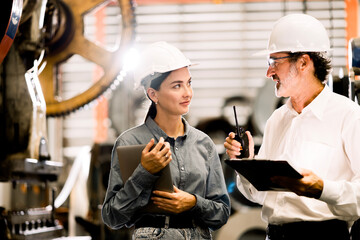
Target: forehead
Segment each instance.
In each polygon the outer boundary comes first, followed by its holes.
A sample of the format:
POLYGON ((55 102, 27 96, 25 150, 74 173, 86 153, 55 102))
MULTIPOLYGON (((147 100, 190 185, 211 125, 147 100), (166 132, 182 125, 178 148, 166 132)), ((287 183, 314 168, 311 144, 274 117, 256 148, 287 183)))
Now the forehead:
POLYGON ((167 78, 166 81, 170 82, 175 80, 178 81, 185 81, 189 80, 190 76, 190 72, 188 68, 189 67, 182 67, 184 68, 177 69, 171 72, 167 78))

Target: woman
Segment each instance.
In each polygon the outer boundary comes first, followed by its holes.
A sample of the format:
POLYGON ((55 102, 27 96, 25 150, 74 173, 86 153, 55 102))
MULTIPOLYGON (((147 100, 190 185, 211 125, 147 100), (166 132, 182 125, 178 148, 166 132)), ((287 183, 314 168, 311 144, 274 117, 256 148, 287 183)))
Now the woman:
POLYGON ((177 48, 165 42, 156 42, 148 47, 142 54, 140 69, 135 75, 135 79, 143 86, 151 103, 149 110, 144 123, 121 134, 114 145, 108 188, 102 210, 103 222, 113 229, 135 226, 133 239, 212 239, 210 230, 216 230, 227 222, 230 212, 230 202, 225 183, 220 161, 213 142, 206 134, 190 126, 182 116, 188 112, 193 93, 191 85, 191 77, 188 67, 192 64, 177 48), (142 153, 141 162, 132 175, 124 184, 121 179, 115 147, 123 145, 135 145, 137 144, 147 144, 142 153), (158 177, 157 173, 169 163, 175 192, 152 191, 152 187, 158 177), (144 213, 141 209, 149 203, 150 200, 159 208, 169 213, 167 214, 144 213))

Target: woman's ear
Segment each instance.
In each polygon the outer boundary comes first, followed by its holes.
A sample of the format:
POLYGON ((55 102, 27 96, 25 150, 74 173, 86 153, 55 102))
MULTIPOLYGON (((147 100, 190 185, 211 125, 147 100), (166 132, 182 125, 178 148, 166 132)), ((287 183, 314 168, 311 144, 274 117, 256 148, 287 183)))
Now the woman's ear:
POLYGON ((148 88, 147 90, 147 94, 150 99, 155 103, 159 102, 158 101, 157 96, 155 89, 151 88, 148 88))

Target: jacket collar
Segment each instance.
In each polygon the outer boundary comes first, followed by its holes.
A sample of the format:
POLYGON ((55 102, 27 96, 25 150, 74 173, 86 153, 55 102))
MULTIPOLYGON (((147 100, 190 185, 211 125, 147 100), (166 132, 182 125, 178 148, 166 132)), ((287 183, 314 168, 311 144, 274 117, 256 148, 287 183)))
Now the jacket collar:
MULTIPOLYGON (((151 117, 148 117, 145 122, 145 124, 150 130, 154 136, 157 142, 162 136, 165 140, 169 138, 170 138, 156 123, 151 117)), ((179 138, 187 138, 185 137, 189 134, 190 128, 190 126, 186 120, 182 117, 182 121, 184 125, 184 134, 183 136, 179 136, 179 138)))

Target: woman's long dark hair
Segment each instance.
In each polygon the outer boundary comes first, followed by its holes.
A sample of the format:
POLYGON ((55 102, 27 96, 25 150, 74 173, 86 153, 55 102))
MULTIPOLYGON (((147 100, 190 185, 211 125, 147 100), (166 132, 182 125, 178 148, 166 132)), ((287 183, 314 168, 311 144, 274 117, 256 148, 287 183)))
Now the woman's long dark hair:
MULTIPOLYGON (((162 73, 157 77, 155 79, 151 80, 151 75, 143 79, 145 80, 142 81, 147 81, 147 78, 150 78, 151 84, 150 82, 150 87, 157 91, 159 90, 162 83, 169 75, 172 72, 170 71, 168 72, 162 73)), ((145 118, 145 122, 147 118, 150 117, 153 119, 155 118, 157 113, 156 106, 155 102, 153 102, 147 93, 146 93, 151 102, 149 109, 145 118)))

